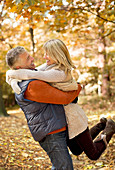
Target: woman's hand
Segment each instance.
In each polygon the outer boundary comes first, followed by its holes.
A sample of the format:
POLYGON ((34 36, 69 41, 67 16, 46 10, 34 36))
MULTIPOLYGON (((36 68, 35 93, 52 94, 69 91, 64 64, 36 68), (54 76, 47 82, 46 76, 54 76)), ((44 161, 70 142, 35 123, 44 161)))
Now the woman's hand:
POLYGON ((21 89, 18 84, 18 82, 21 82, 22 80, 13 79, 9 81, 11 81, 11 86, 14 92, 18 94, 22 93, 21 92, 21 89))
POLYGON ((32 71, 27 69, 20 69, 16 70, 8 70, 6 73, 6 81, 9 85, 10 83, 10 78, 21 80, 28 80, 29 79, 28 72, 32 74, 32 71))
POLYGON ((10 85, 11 85, 11 81, 13 77, 14 73, 15 70, 8 70, 6 73, 6 82, 10 85))

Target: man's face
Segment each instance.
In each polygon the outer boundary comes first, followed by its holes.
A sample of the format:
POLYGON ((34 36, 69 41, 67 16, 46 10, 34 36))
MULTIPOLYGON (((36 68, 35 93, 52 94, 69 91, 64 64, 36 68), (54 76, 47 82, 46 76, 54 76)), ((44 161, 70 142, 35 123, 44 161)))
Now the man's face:
POLYGON ((18 66, 15 68, 20 69, 18 68, 23 69, 35 69, 34 58, 31 56, 30 56, 28 52, 25 52, 21 54, 20 53, 18 63, 16 65, 18 66))

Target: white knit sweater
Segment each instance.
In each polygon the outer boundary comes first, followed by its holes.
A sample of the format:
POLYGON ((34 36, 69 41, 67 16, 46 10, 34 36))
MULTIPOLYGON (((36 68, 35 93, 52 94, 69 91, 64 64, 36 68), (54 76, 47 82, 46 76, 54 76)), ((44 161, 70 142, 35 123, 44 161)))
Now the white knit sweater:
MULTIPOLYGON (((88 124, 88 120, 85 113, 81 107, 76 103, 77 104, 72 103, 71 104, 67 104, 69 105, 64 106, 66 117, 67 122, 68 126, 69 138, 71 139, 73 138, 84 131, 87 128, 88 124)), ((63 86, 63 81, 65 80, 67 76, 63 70, 56 70, 52 68, 56 65, 52 66, 48 66, 48 68, 46 64, 43 65, 37 68, 39 71, 39 69, 48 73, 49 69, 53 77, 53 82, 55 82, 55 86, 51 83, 50 83, 51 85, 56 87, 60 89, 60 90, 64 90, 65 91, 65 89, 67 90, 66 91, 75 90, 77 89, 77 84, 74 83, 76 82, 71 81, 72 80, 72 76, 71 76, 71 80, 67 81, 65 82, 63 86), (64 85, 67 87, 64 89, 64 88, 64 85), (59 82, 60 80, 60 83, 56 83, 57 82, 59 82), (71 84, 70 81, 72 82, 71 84), (69 82, 69 85, 68 83, 69 82)), ((50 79, 52 80, 52 76, 51 78, 47 73, 47 79, 48 77, 50 82, 51 82, 50 79)))

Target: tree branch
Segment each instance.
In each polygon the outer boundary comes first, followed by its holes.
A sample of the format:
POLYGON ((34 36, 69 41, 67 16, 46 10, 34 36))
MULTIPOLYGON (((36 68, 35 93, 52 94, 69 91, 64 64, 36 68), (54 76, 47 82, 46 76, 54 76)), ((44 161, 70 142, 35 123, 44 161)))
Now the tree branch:
POLYGON ((101 19, 107 22, 111 22, 111 23, 115 24, 115 21, 112 21, 102 17, 100 15, 93 12, 89 10, 84 9, 82 10, 86 10, 86 11, 91 13, 101 19))
MULTIPOLYGON (((72 8, 72 10, 82 10, 83 12, 83 10, 88 12, 94 15, 103 20, 107 22, 111 22, 111 23, 115 24, 115 21, 109 20, 100 16, 100 15, 93 12, 89 9, 87 9, 84 7, 77 7, 77 9, 74 5, 72 8)), ((70 11, 71 7, 68 9, 68 6, 65 7, 64 5, 62 6, 61 6, 60 10, 63 10, 61 9, 68 11, 70 11)))
MULTIPOLYGON (((107 34, 101 37, 101 39, 103 39, 108 36, 114 32, 115 32, 115 30, 111 31, 113 32, 110 32, 107 34)), ((94 38, 91 39, 86 37, 84 33, 84 36, 87 41, 88 40, 95 41, 93 40, 98 40, 100 38, 98 37, 99 38, 95 38, 93 39, 94 38)), ((83 36, 79 36, 79 38, 83 38, 83 36)))
POLYGON ((103 36, 102 38, 104 38, 108 36, 114 32, 115 32, 115 30, 113 30, 113 31, 103 36))

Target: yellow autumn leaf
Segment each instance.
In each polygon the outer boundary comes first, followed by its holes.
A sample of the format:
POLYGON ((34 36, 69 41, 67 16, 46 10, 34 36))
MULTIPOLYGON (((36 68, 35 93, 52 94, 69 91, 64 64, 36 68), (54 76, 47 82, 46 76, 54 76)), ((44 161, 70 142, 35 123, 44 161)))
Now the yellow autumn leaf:
POLYGON ((17 22, 22 15, 18 15, 16 18, 16 20, 17 22))
POLYGON ((10 12, 14 12, 17 11, 17 6, 12 6, 14 7, 10 9, 10 12))
POLYGON ((27 157, 29 156, 27 153, 23 152, 22 151, 22 156, 27 157))

